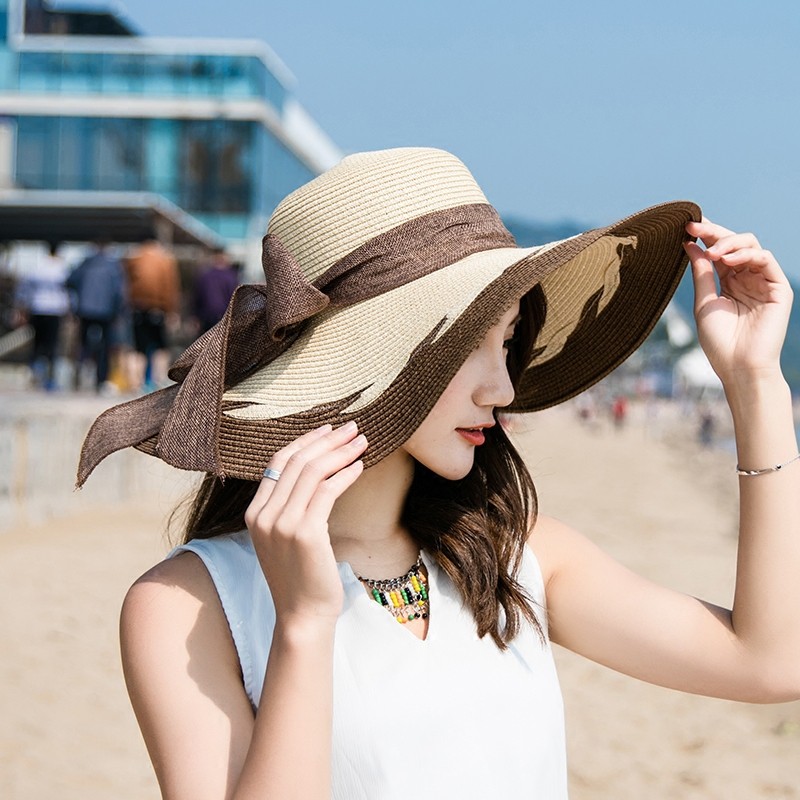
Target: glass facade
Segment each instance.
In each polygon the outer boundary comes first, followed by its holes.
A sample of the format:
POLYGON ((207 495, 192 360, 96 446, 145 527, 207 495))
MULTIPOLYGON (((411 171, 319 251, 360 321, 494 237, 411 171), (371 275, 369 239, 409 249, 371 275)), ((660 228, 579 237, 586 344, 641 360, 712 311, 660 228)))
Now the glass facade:
POLYGON ((255 147, 257 123, 249 121, 27 116, 18 119, 17 182, 19 187, 37 189, 143 191, 158 193, 187 210, 223 213, 247 213, 260 204, 255 201, 253 175, 257 173, 261 155, 255 147))
POLYGON ((268 69, 262 60, 255 56, 202 54, 114 53, 100 53, 64 51, 20 52, 17 84, 14 88, 27 93, 62 93, 137 94, 151 97, 168 96, 216 96, 230 98, 259 98, 267 101, 279 111, 283 108, 286 90, 268 69))
POLYGON ((17 121, 16 183, 20 189, 134 191, 157 193, 200 219, 222 235, 231 238, 244 238, 250 215, 268 216, 281 198, 316 174, 261 125, 253 121, 28 116, 17 121))

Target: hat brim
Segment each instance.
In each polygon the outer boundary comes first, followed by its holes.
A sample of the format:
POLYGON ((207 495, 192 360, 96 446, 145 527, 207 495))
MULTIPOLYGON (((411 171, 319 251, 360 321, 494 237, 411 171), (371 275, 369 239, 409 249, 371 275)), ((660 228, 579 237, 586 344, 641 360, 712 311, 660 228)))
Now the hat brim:
MULTIPOLYGON (((537 339, 534 360, 523 373, 511 411, 534 411, 555 405, 587 389, 625 360, 647 337, 672 296, 688 260, 683 247, 686 222, 700 219, 700 209, 691 202, 674 202, 647 209, 615 223, 548 246, 531 248, 502 248, 473 254, 429 275, 348 308, 325 311, 284 354, 225 392, 217 442, 224 475, 256 480, 273 453, 315 426, 355 419, 371 444, 362 459, 368 468, 401 446, 422 422, 470 352, 513 302, 539 284, 545 289, 547 312, 543 341, 537 339), (624 240, 632 243, 614 264, 608 265, 609 246, 624 240)), ((155 436, 137 447, 156 455, 155 436)))
MULTIPOLYGON (((642 344, 653 329, 675 292, 688 263, 684 243, 691 240, 684 228, 689 221, 701 221, 702 213, 697 204, 684 201, 664 204, 644 210, 603 229, 603 236, 635 237, 636 249, 625 258, 620 273, 620 281, 606 305, 599 292, 587 298, 578 323, 571 332, 567 343, 554 359, 538 358, 525 371, 517 388, 515 400, 509 411, 536 411, 561 403, 588 389, 618 367, 642 344)), ((558 311, 574 293, 581 276, 558 270, 547 292, 548 313, 558 311)))

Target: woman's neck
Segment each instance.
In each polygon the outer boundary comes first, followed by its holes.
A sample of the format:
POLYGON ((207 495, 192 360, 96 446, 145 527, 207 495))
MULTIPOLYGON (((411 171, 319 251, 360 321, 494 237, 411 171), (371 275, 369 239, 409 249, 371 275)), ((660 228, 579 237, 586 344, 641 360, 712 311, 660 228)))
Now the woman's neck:
POLYGON ((413 479, 414 470, 413 459, 401 449, 362 473, 357 482, 337 500, 329 518, 329 532, 336 560, 349 562, 357 574, 373 578, 394 577, 405 572, 415 561, 419 549, 410 532, 401 525, 402 510, 413 479))

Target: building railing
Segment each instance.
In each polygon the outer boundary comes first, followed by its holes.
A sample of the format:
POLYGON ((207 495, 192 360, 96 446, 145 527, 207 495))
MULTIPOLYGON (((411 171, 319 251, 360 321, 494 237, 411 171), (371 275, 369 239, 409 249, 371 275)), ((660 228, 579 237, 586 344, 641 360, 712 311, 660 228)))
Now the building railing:
POLYGON ((174 53, 129 53, 24 50, 19 53, 17 88, 21 92, 112 94, 139 94, 151 97, 166 96, 217 96, 221 98, 263 98, 280 112, 288 92, 259 57, 251 55, 174 53))

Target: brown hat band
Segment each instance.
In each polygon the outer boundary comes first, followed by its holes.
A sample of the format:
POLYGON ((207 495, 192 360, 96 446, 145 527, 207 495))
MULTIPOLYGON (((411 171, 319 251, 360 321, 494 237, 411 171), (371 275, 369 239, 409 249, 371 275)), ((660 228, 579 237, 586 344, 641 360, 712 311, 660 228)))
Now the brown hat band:
POLYGON ((515 247, 515 242, 492 207, 486 204, 472 204, 430 213, 411 220, 375 237, 336 262, 312 283, 308 282, 299 264, 275 235, 268 234, 263 238, 262 259, 267 297, 264 323, 275 341, 283 340, 287 328, 309 318, 330 305, 342 307, 371 298, 428 274, 476 252, 503 247, 515 247))
POLYGON ((266 284, 238 286, 220 323, 194 342, 171 367, 169 375, 178 384, 110 409, 96 419, 83 444, 76 485, 82 485, 96 465, 109 454, 158 435, 157 454, 164 461, 180 468, 223 474, 217 445, 223 392, 285 351, 301 332, 302 324, 329 306, 342 307, 374 297, 481 251, 516 246, 493 207, 486 204, 471 204, 426 214, 380 234, 335 263, 315 281, 308 282, 299 264, 276 236, 268 234, 263 241, 262 259, 266 284))

